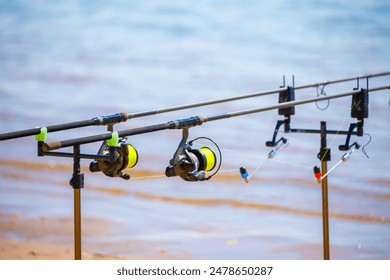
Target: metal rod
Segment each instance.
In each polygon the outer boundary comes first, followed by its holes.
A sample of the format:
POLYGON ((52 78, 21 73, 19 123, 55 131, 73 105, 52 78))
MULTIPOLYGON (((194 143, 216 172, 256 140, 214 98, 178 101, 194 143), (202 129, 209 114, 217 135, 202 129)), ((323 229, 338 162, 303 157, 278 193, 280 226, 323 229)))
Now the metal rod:
MULTIPOLYGON (((136 118, 165 113, 175 111, 198 107, 233 101, 262 96, 277 93, 286 89, 286 87, 282 87, 280 88, 236 96, 213 100, 169 107, 158 109, 143 111, 132 113, 119 113, 111 115, 93 118, 93 119, 74 122, 48 126, 46 126, 48 132, 53 132, 70 129, 78 128, 95 125, 104 125, 112 123, 124 122, 128 119, 136 118)), ((294 87, 295 91, 306 88, 317 87, 321 85, 325 85, 338 83, 355 80, 356 79, 371 78, 390 75, 390 72, 381 72, 383 73, 370 74, 323 82, 310 84, 294 87)), ((35 128, 0 134, 0 141, 35 135, 40 134, 40 126, 39 128, 35 128)))
POLYGON ((74 188, 74 234, 75 256, 75 260, 81 260, 81 189, 74 188))
MULTIPOLYGON (((108 132, 110 133, 106 133, 93 136, 78 138, 69 140, 59 141, 44 143, 42 148, 44 152, 61 148, 77 145, 90 143, 102 141, 110 139, 112 137, 112 133, 108 132)), ((170 128, 170 123, 163 123, 161 124, 153 125, 144 127, 125 130, 122 131, 118 131, 119 137, 122 137, 147 133, 155 131, 164 130, 170 128)))
MULTIPOLYGON (((328 176, 327 176, 321 180, 322 190, 322 208, 323 230, 323 254, 324 260, 328 260, 330 259, 329 238, 329 223, 328 202, 328 176)), ((321 173, 326 175, 327 171, 327 161, 322 161, 321 164, 321 173)))
MULTIPOLYGON (((322 190, 322 210, 323 232, 323 252, 324 260, 329 260, 330 256, 329 255, 329 225, 328 202, 328 181, 326 176, 325 178, 321 180, 322 190)), ((321 173, 326 175, 327 171, 327 162, 331 160, 331 152, 329 148, 327 148, 327 135, 326 122, 322 120, 320 128, 320 137, 321 135, 320 144, 320 151, 317 156, 321 162, 321 173)))
POLYGON ((280 88, 264 91, 252 93, 236 96, 225 98, 207 101, 194 103, 175 106, 158 109, 143 111, 132 113, 128 113, 128 119, 142 117, 170 112, 187 109, 216 104, 228 102, 245 99, 273 94, 287 89, 284 87, 280 88))
POLYGON ((390 72, 380 72, 382 73, 368 74, 367 74, 359 76, 350 77, 341 79, 326 81, 318 83, 309 84, 295 87, 293 88, 296 90, 305 89, 303 88, 317 87, 322 85, 326 85, 339 83, 356 80, 367 78, 372 78, 377 77, 390 75, 390 72))
POLYGON ((73 161, 73 175, 70 183, 73 188, 74 192, 74 242, 75 256, 75 260, 81 260, 81 190, 84 184, 83 178, 83 174, 81 174, 80 157, 79 158, 80 152, 80 145, 75 145, 73 148, 74 152, 73 156, 74 160, 73 161))
MULTIPOLYGON (((47 131, 50 132, 62 131, 63 130, 78 128, 94 125, 96 121, 92 120, 85 120, 83 121, 82 121, 67 123, 49 126, 47 126, 47 131)), ((0 141, 19 138, 24 137, 36 135, 40 133, 41 126, 37 128, 35 128, 23 130, 19 131, 0 134, 0 141)))
MULTIPOLYGON (((360 90, 356 90, 332 95, 323 96, 301 100, 281 103, 276 105, 265 107, 256 108, 232 112, 217 114, 204 117, 192 117, 187 119, 183 119, 175 121, 137 128, 119 131, 118 132, 119 137, 131 136, 163 130, 170 129, 179 129, 192 126, 200 125, 206 122, 219 120, 234 117, 251 114, 282 108, 310 103, 325 100, 339 98, 356 94, 360 92, 360 90)), ((42 148, 44 152, 48 152, 48 151, 72 146, 82 144, 97 142, 106 140, 112 137, 112 133, 106 133, 85 137, 68 140, 44 143, 42 148)), ((378 91, 386 89, 390 89, 390 85, 379 87, 369 89, 369 91, 378 91)))
MULTIPOLYGON (((301 133, 314 134, 318 134, 322 131, 314 129, 302 129, 292 128, 290 131, 290 132, 295 133, 301 133)), ((347 131, 329 130, 327 130, 326 133, 329 134, 343 135, 347 135, 350 133, 347 131)), ((352 132, 352 135, 357 135, 357 132, 352 132)))
MULTIPOLYGON (((95 154, 84 154, 80 153, 79 156, 79 158, 87 159, 102 160, 109 160, 109 156, 105 155, 95 154)), ((72 158, 74 157, 73 153, 55 152, 42 152, 42 155, 45 156, 50 156, 61 157, 72 158)))

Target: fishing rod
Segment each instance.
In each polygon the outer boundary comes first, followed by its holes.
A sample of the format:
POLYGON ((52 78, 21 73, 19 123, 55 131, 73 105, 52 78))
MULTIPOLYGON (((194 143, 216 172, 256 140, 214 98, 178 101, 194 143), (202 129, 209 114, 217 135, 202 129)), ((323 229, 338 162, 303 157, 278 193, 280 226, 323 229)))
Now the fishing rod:
MULTIPOLYGON (((105 116, 95 117, 91 119, 67 123, 48 126, 44 126, 48 132, 46 133, 90 126, 96 126, 111 125, 128 121, 126 120, 137 118, 166 113, 176 111, 210 105, 234 101, 249 98, 257 97, 277 93, 286 89, 286 87, 274 89, 260 92, 226 98, 194 103, 175 106, 131 113, 127 113, 123 112, 105 116)), ((41 127, 34 128, 18 131, 0 134, 0 141, 24 137, 36 135, 41 133, 41 127)))
MULTIPOLYGON (((157 109, 128 113, 123 112, 105 116, 95 117, 91 119, 54 125, 45 126, 47 133, 90 126, 94 126, 111 125, 126 121, 130 119, 177 111, 187 109, 199 107, 234 101, 262 96, 294 90, 299 90, 307 88, 316 87, 356 80, 358 84, 360 79, 367 79, 377 77, 390 75, 390 72, 382 72, 380 73, 370 74, 334 80, 326 81, 320 83, 316 83, 298 86, 288 87, 285 86, 285 81, 282 87, 275 89, 236 96, 206 101, 187 104, 157 109)), ((36 127, 34 128, 0 134, 0 141, 36 135, 41 133, 41 127, 36 127)))
MULTIPOLYGON (((197 116, 179 120, 147 126, 118 131, 116 132, 109 132, 101 134, 67 140, 43 143, 42 150, 45 152, 67 147, 113 139, 114 138, 130 136, 170 129, 182 129, 201 125, 207 122, 220 120, 235 117, 257 113, 299 105, 349 96, 357 94, 361 92, 361 90, 354 90, 332 95, 323 96, 301 100, 286 102, 275 105, 265 107, 261 107, 237 111, 216 114, 203 117, 201 116, 197 116)), ((370 92, 379 91, 387 89, 390 89, 390 85, 378 87, 368 89, 370 92)))

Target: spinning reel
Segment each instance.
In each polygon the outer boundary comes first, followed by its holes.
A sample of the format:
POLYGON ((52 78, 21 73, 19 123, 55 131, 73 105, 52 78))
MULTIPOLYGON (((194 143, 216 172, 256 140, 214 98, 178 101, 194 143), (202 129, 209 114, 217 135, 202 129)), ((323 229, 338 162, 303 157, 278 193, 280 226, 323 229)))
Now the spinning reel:
POLYGON ((126 139, 122 138, 117 141, 116 145, 107 144, 106 140, 103 142, 97 154, 102 156, 102 159, 98 159, 90 163, 89 170, 92 172, 103 172, 106 176, 113 177, 120 177, 126 180, 130 179, 130 175, 122 173, 124 169, 133 167, 137 164, 138 160, 138 152, 132 145, 125 143, 126 139))
POLYGON ((180 176, 183 180, 192 182, 208 180, 212 177, 219 171, 222 161, 221 151, 216 143, 210 139, 205 137, 199 137, 187 143, 189 133, 188 132, 188 128, 183 128, 182 133, 182 139, 173 157, 170 161, 170 166, 167 167, 165 173, 167 177, 180 176), (219 156, 219 162, 217 170, 211 175, 207 176, 206 172, 212 171, 217 165, 217 158, 215 153, 209 147, 202 147, 199 149, 195 149, 191 147, 193 142, 201 138, 211 141, 215 145, 218 150, 219 156))

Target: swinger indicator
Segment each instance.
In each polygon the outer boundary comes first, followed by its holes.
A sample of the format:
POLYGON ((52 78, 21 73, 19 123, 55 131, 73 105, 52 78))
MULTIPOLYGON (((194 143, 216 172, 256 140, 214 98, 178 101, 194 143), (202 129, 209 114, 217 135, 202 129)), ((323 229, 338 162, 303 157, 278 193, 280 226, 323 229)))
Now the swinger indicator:
POLYGON ((321 181, 321 178, 322 176, 320 168, 318 166, 314 166, 313 170, 314 174, 314 176, 317 180, 317 181, 320 185, 321 181))
POLYGON ((249 176, 247 171, 245 167, 241 166, 239 170, 240 170, 241 177, 245 180, 246 183, 249 183, 248 176, 249 176))
POLYGON ((352 149, 344 154, 343 155, 340 159, 342 162, 346 162, 350 157, 351 155, 355 150, 355 148, 352 149))
POLYGON ((268 158, 271 159, 275 157, 277 153, 277 151, 275 150, 271 150, 268 154, 268 158))
MULTIPOLYGON (((329 174, 338 166, 342 163, 348 161, 348 160, 353 152, 355 151, 355 148, 352 148, 351 150, 343 154, 339 161, 325 174, 321 177, 321 179, 325 178, 329 174)), ((361 146, 357 145, 357 149, 361 146)))
POLYGON ((272 159, 276 156, 278 151, 280 150, 284 150, 289 144, 289 140, 283 137, 276 143, 275 149, 271 150, 268 154, 268 158, 271 159, 272 159))

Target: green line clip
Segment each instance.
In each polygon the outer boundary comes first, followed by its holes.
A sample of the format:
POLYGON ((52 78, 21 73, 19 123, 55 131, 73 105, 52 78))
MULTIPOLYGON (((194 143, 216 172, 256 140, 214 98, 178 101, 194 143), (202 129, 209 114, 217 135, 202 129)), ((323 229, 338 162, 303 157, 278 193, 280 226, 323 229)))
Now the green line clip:
POLYGON ((114 147, 118 145, 119 141, 119 136, 118 132, 112 132, 112 134, 111 139, 107 139, 107 146, 112 147, 114 147))
POLYGON ((41 142, 47 141, 46 140, 48 131, 47 133, 47 127, 41 127, 40 129, 40 133, 36 135, 35 134, 36 141, 41 142))

